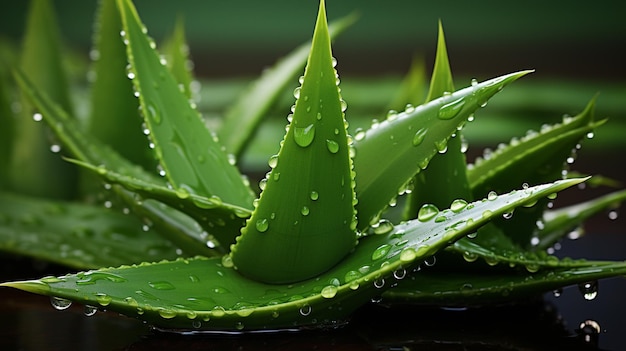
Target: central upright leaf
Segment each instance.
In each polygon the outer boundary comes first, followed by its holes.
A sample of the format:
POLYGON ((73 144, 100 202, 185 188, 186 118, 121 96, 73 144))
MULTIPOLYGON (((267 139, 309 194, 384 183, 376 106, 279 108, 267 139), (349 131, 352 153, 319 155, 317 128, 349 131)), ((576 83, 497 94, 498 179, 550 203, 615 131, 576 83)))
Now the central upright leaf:
POLYGON ((296 101, 287 131, 278 154, 270 159, 271 171, 261 183, 263 190, 256 208, 233 248, 231 255, 235 267, 243 274, 257 280, 272 283, 285 283, 307 279, 329 269, 345 256, 356 244, 356 227, 354 186, 344 111, 346 106, 339 93, 337 72, 334 68, 336 62, 332 55, 324 5, 321 1, 311 49, 301 86, 294 91, 296 101))

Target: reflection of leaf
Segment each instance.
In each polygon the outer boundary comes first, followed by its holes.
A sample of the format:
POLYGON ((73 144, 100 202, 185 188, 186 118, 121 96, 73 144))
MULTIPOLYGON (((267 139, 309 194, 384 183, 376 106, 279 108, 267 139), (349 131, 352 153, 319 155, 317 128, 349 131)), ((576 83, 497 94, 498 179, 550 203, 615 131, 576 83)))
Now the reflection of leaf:
POLYGON ((142 319, 162 328, 228 330, 292 328, 297 325, 318 324, 332 325, 345 318, 364 302, 381 293, 380 289, 389 287, 393 281, 404 279, 413 265, 436 253, 453 241, 473 232, 491 219, 515 208, 576 184, 582 180, 564 180, 559 182, 516 191, 468 204, 463 208, 448 209, 428 218, 417 219, 397 226, 386 233, 363 238, 355 250, 338 265, 312 279, 287 285, 259 283, 243 277, 224 260, 199 258, 98 270, 55 278, 5 283, 1 285, 98 306, 142 319))

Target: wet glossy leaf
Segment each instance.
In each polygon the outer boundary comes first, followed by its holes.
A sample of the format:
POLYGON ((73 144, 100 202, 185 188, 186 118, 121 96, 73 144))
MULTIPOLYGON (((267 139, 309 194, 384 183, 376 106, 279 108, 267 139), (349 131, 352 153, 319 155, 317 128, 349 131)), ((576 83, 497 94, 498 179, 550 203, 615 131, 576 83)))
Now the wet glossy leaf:
POLYGON ((133 163, 140 165, 148 171, 153 171, 157 163, 148 146, 149 142, 147 138, 143 133, 142 122, 138 115, 139 102, 133 95, 133 88, 131 80, 127 76, 127 67, 128 63, 125 57, 125 46, 120 37, 122 26, 121 19, 114 1, 100 1, 97 17, 98 24, 94 36, 95 45, 90 55, 93 61, 92 74, 94 78, 91 88, 91 96, 90 117, 87 122, 87 129, 88 133, 113 149, 119 154, 133 163))
MULTIPOLYGON (((445 146, 445 150, 438 150, 439 152, 428 164, 427 168, 415 176, 413 183, 413 190, 410 194, 405 211, 405 218, 414 218, 423 204, 432 204, 440 208, 448 207, 454 200, 460 198, 468 200, 473 200, 470 190, 466 172, 466 158, 463 150, 462 131, 457 129, 454 137, 450 138, 445 146)), ((440 21, 439 26, 437 52, 426 103, 454 91, 454 85, 448 57, 443 28, 440 21)))
POLYGON ((175 246, 162 238, 153 230, 146 227, 138 218, 98 206, 93 206, 33 198, 0 192, 0 250, 11 252, 79 269, 85 269, 121 265, 163 259, 174 259, 178 257, 175 246))
POLYGON ((127 54, 130 64, 130 73, 141 105, 145 123, 149 130, 154 149, 165 176, 175 188, 207 197, 217 196, 225 202, 244 207, 251 207, 253 198, 253 193, 227 155, 221 148, 213 134, 208 130, 199 114, 187 97, 180 90, 176 82, 154 48, 153 42, 144 32, 146 31, 130 1, 117 1, 123 22, 124 38, 127 42, 127 54))
MULTIPOLYGON (((53 103, 41 92, 36 89, 32 84, 20 71, 16 71, 15 77, 22 90, 37 107, 41 114, 43 119, 57 136, 64 146, 70 150, 75 157, 90 165, 96 164, 98 172, 106 174, 108 169, 112 169, 128 177, 142 179, 144 184, 149 184, 146 189, 165 186, 165 181, 147 172, 138 166, 132 164, 107 146, 92 137, 88 137, 86 133, 79 128, 76 122, 68 117, 66 113, 53 103)), ((136 197, 121 189, 115 187, 112 189, 120 195, 128 206, 135 208, 139 216, 147 218, 153 222, 169 223, 160 233, 174 242, 182 249, 189 253, 212 255, 211 251, 205 246, 206 240, 202 238, 199 231, 189 223, 190 219, 178 215, 174 209, 158 208, 147 202, 137 201, 136 197), (190 238, 197 238, 196 243, 190 243, 190 238), (172 225, 173 217, 178 223, 172 225), (185 228, 193 228, 193 230, 185 230, 185 228)))
MULTIPOLYGON (((601 214, 604 212, 611 214, 611 211, 616 211, 612 214, 617 215, 617 209, 622 202, 626 201, 626 191, 616 191, 597 198, 571 205, 555 209, 545 211, 542 218, 543 227, 535 232, 537 242, 535 246, 537 250, 545 250, 549 248, 561 239, 582 226, 584 221, 595 215, 601 214)), ((580 230, 576 232, 576 238, 585 233, 580 230)))
POLYGON ((359 228, 367 227, 379 214, 392 198, 404 189, 410 179, 428 165, 429 160, 445 147, 451 135, 483 104, 506 85, 516 80, 531 71, 521 71, 473 85, 414 108, 410 108, 394 117, 378 123, 359 136, 355 135, 355 140, 353 145, 355 149, 354 168, 356 175, 356 191, 358 199, 357 211, 359 215, 359 228))
MULTIPOLYGON (((605 121, 595 121, 593 111, 595 103, 595 98, 587 106, 578 116, 565 118, 562 123, 551 126, 545 125, 540 132, 532 132, 521 138, 512 140, 509 144, 489 152, 468 169, 468 176, 474 196, 483 196, 490 191, 503 192, 516 188, 523 184, 530 185, 539 184, 553 179, 557 179, 563 176, 563 171, 568 164, 568 159, 575 157, 577 146, 588 134, 605 121)), ((536 227, 536 222, 540 219, 548 200, 542 200, 541 206, 537 206, 530 209, 521 209, 510 220, 495 222, 502 229, 519 245, 526 248, 530 243, 531 237, 536 227)))
POLYGON ((417 219, 394 227, 387 233, 363 238, 355 250, 338 265, 312 279, 292 284, 265 284, 247 279, 236 271, 228 259, 180 259, 175 261, 99 270, 53 278, 0 284, 39 294, 54 296, 104 308, 148 321, 157 327, 193 330, 244 330, 290 328, 305 325, 333 325, 344 319, 359 305, 380 294, 397 280, 402 280, 414 265, 431 256, 452 242, 486 224, 493 218, 524 204, 574 185, 582 180, 566 180, 500 195, 494 199, 486 199, 469 204, 462 209, 446 210, 428 218, 417 219))
MULTIPOLYGON (((253 82, 245 93, 239 97, 235 103, 229 107, 224 116, 223 123, 218 131, 219 139, 228 151, 236 155, 240 155, 257 129, 262 119, 281 94, 295 79, 301 73, 309 54, 311 43, 306 43, 297 48, 264 72, 258 79, 253 82)), ((355 15, 350 15, 329 24, 329 34, 332 39, 341 33, 355 21, 355 15)))
POLYGON ((253 279, 273 283, 286 283, 308 279, 329 269, 350 252, 356 242, 356 222, 354 206, 355 195, 344 113, 345 103, 341 98, 338 87, 338 76, 334 67, 336 63, 332 55, 324 4, 322 0, 309 57, 301 86, 294 91, 296 101, 292 119, 278 154, 270 160, 271 171, 262 182, 263 190, 257 205, 231 252, 232 260, 241 273, 253 279))
MULTIPOLYGON (((484 272, 464 273, 444 272, 434 270, 430 272, 426 270, 412 279, 401 282, 398 287, 387 291, 383 295, 382 304, 413 304, 436 305, 451 307, 481 306, 495 303, 527 298, 540 295, 546 292, 555 291, 567 286, 583 284, 596 281, 600 279, 626 274, 626 262, 590 262, 586 265, 582 265, 578 267, 562 268, 534 273, 525 272, 484 272)), ((598 291, 589 291, 588 294, 594 294, 598 291)))

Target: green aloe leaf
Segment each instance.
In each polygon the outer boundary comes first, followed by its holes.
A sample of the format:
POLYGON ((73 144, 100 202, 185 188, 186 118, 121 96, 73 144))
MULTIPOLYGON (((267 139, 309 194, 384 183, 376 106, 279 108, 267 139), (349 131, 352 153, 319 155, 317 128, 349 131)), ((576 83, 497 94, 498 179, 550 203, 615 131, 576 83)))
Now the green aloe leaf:
POLYGON ((179 15, 177 18, 174 29, 170 36, 166 39, 163 45, 163 50, 167 63, 167 65, 173 76, 178 83, 184 94, 189 99, 194 99, 192 88, 193 76, 191 69, 192 63, 189 56, 189 49, 185 37, 185 30, 183 17, 179 15))
POLYGON ((479 108, 506 85, 531 72, 532 71, 521 71, 479 83, 433 100, 417 107, 411 107, 401 113, 389 116, 385 121, 375 124, 367 131, 355 134, 353 146, 355 150, 354 165, 356 176, 356 191, 358 199, 357 209, 360 229, 376 223, 381 210, 400 193, 404 191, 409 180, 423 169, 438 152, 445 150, 448 140, 466 121, 479 108))
MULTIPOLYGON (((164 193, 172 195, 172 191, 163 191, 167 186, 164 180, 147 172, 138 166, 132 164, 114 151, 80 129, 76 122, 38 90, 32 84, 20 71, 15 71, 15 77, 22 90, 38 108, 46 122, 64 145, 80 160, 82 165, 96 171, 97 174, 112 182, 119 182, 126 179, 122 184, 132 191, 140 193, 146 197, 153 197, 166 200, 164 193)), ((161 232, 187 253, 213 255, 212 248, 205 246, 207 239, 203 233, 189 223, 189 219, 176 214, 177 210, 164 208, 145 201, 138 205, 136 198, 116 188, 112 188, 123 198, 127 205, 137 209, 141 216, 149 218, 153 222, 168 223, 161 232)), ((177 205, 173 208, 190 211, 190 215, 198 215, 205 210, 203 224, 207 224, 205 235, 224 235, 216 240, 226 246, 235 239, 236 233, 220 228, 242 224, 237 218, 247 216, 235 206, 225 205, 216 198, 205 198, 174 190, 174 195, 178 198, 191 200, 182 202, 183 208, 177 205), (225 211, 236 211, 225 218, 221 217, 225 211), (191 203, 195 206, 185 206, 191 203)))
MULTIPOLYGON (((568 158, 573 158, 572 154, 582 139, 605 121, 595 121, 593 112, 595 104, 594 98, 580 114, 574 117, 565 118, 562 123, 551 126, 545 125, 540 132, 530 133, 520 139, 514 139, 507 145, 502 144, 496 151, 489 151, 468 168, 468 177, 474 196, 483 196, 490 191, 503 192, 516 188, 523 184, 538 184, 561 177, 568 158)), ((521 209, 509 220, 503 220, 495 222, 515 242, 523 247, 529 247, 532 235, 536 228, 536 222, 540 219, 548 200, 543 199, 541 205, 528 209, 521 209)))
POLYGON ((126 159, 145 168, 152 172, 156 166, 156 161, 150 149, 147 137, 143 134, 142 122, 138 115, 139 103, 133 95, 133 86, 127 75, 126 49, 120 37, 122 25, 120 16, 114 1, 100 1, 97 16, 97 25, 95 29, 94 40, 95 44, 90 55, 93 61, 92 73, 94 78, 91 88, 91 110, 87 125, 87 132, 109 146, 126 159))
POLYGON ((20 254, 79 269, 86 269, 112 266, 164 259, 174 259, 178 256, 175 246, 163 239, 153 230, 144 226, 142 222, 135 217, 123 214, 103 207, 49 200, 6 193, 0 193, 0 250, 20 254))
MULTIPOLYGON (((462 143, 461 131, 457 131, 454 137, 450 138, 445 148, 430 161, 427 168, 415 176, 413 190, 410 194, 407 204, 406 214, 407 218, 415 218, 420 207, 427 203, 443 208, 448 206, 456 199, 461 198, 470 200, 472 199, 466 172, 467 165, 462 143)), ((431 101, 443 95, 454 91, 454 85, 447 52, 442 24, 439 21, 438 42, 435 63, 426 102, 431 101)))
POLYGON ((294 93, 296 100, 294 111, 279 153, 270 160, 272 170, 262 182, 263 190, 257 205, 231 252, 232 260, 241 273, 251 278, 274 283, 283 283, 307 279, 327 270, 344 257, 356 244, 356 222, 354 206, 355 197, 344 111, 346 106, 339 93, 337 72, 334 68, 336 62, 332 55, 324 3, 321 1, 310 53, 301 87, 296 88, 294 93))
POLYGON ((543 227, 536 230, 535 235, 537 241, 535 246, 536 250, 545 250, 551 247, 558 241, 576 229, 576 238, 584 233, 579 229, 583 222, 592 216, 604 211, 608 211, 618 208, 620 204, 626 201, 626 191, 622 190, 613 192, 594 199, 572 205, 545 211, 542 219, 543 227))
MULTIPOLYGON (((442 272, 435 269, 431 272, 424 270, 418 274, 400 283, 396 288, 385 291, 381 304, 413 304, 436 305, 452 307, 456 306, 463 307, 489 304, 527 298, 551 291, 557 291, 565 286, 576 285, 583 287, 589 283, 600 279, 618 276, 626 274, 626 262, 590 262, 578 267, 563 268, 541 271, 536 273, 522 272, 497 272, 491 271, 484 273, 476 272, 472 273, 464 272, 460 274, 452 272, 442 272)), ((598 290, 587 290, 581 289, 586 299, 592 299, 598 290)), ((597 285, 588 284, 592 287, 597 285)))
POLYGON ((244 207, 251 207, 254 194, 227 154, 221 148, 213 134, 209 131, 193 104, 180 90, 177 83, 161 60, 160 56, 155 49, 154 43, 145 33, 146 29, 141 22, 131 1, 117 1, 123 24, 123 39, 127 44, 127 54, 130 66, 129 74, 132 79, 140 102, 145 123, 150 132, 150 136, 163 173, 176 189, 208 197, 217 195, 225 202, 244 207))
MULTIPOLYGON (((37 196, 69 199, 75 195, 77 173, 75 167, 62 161, 59 156, 51 152, 48 130, 41 124, 33 123, 33 116, 36 111, 26 99, 22 99, 20 116, 15 122, 12 152, 8 169, 10 188, 14 191, 37 196)), ((67 80, 64 72, 60 50, 61 40, 54 10, 49 0, 37 0, 31 2, 27 17, 27 24, 20 61, 20 67, 35 83, 41 90, 46 91, 66 112, 71 110, 67 80)))
MULTIPOLYGON (((225 146, 227 150, 235 155, 240 155, 256 130, 262 119, 267 113, 270 108, 292 82, 302 71, 310 52, 311 44, 305 43, 298 47, 267 70, 256 80, 252 83, 246 92, 232 105, 228 109, 225 113, 224 120, 218 132, 220 142, 225 146)), ((332 39, 349 27, 356 19, 356 15, 349 15, 334 22, 329 25, 329 34, 332 39)))
POLYGON ((69 160, 94 172, 112 184, 118 184, 142 197, 157 200, 190 216, 209 234, 213 236, 216 243, 223 250, 235 242, 235 238, 240 234, 240 229, 244 226, 246 218, 250 217, 251 213, 249 209, 223 203, 220 198, 214 196, 209 198, 183 191, 173 189, 164 184, 135 177, 131 174, 121 174, 101 166, 96 166, 74 160, 69 160))
POLYGON ((520 206, 579 183, 582 179, 569 179, 516 191, 468 204, 462 208, 448 209, 437 213, 425 212, 418 219, 390 228, 388 232, 362 238, 355 250, 338 265, 312 279, 292 284, 267 284, 247 279, 234 269, 231 260, 198 258, 97 270, 55 278, 49 277, 37 280, 4 283, 0 285, 44 295, 55 296, 54 303, 67 305, 68 300, 103 308, 146 320, 157 327, 193 330, 244 330, 290 328, 305 325, 333 325, 342 320, 363 303, 380 294, 398 280, 402 280, 415 265, 446 247, 449 243, 475 231, 493 218, 520 206))

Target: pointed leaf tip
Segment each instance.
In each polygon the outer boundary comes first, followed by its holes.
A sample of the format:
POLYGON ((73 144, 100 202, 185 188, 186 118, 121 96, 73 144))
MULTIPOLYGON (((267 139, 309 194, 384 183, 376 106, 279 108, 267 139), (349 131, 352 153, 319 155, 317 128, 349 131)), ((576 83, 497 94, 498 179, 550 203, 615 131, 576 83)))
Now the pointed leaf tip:
POLYGON ((339 93, 337 75, 322 1, 302 85, 293 92, 296 99, 292 120, 278 155, 273 158, 271 172, 263 182, 263 190, 257 206, 231 253, 234 265, 246 276, 269 283, 285 283, 307 279, 327 270, 338 262, 354 247, 356 240, 355 198, 351 171, 352 167, 349 152, 348 140, 344 116, 345 104, 339 93))

